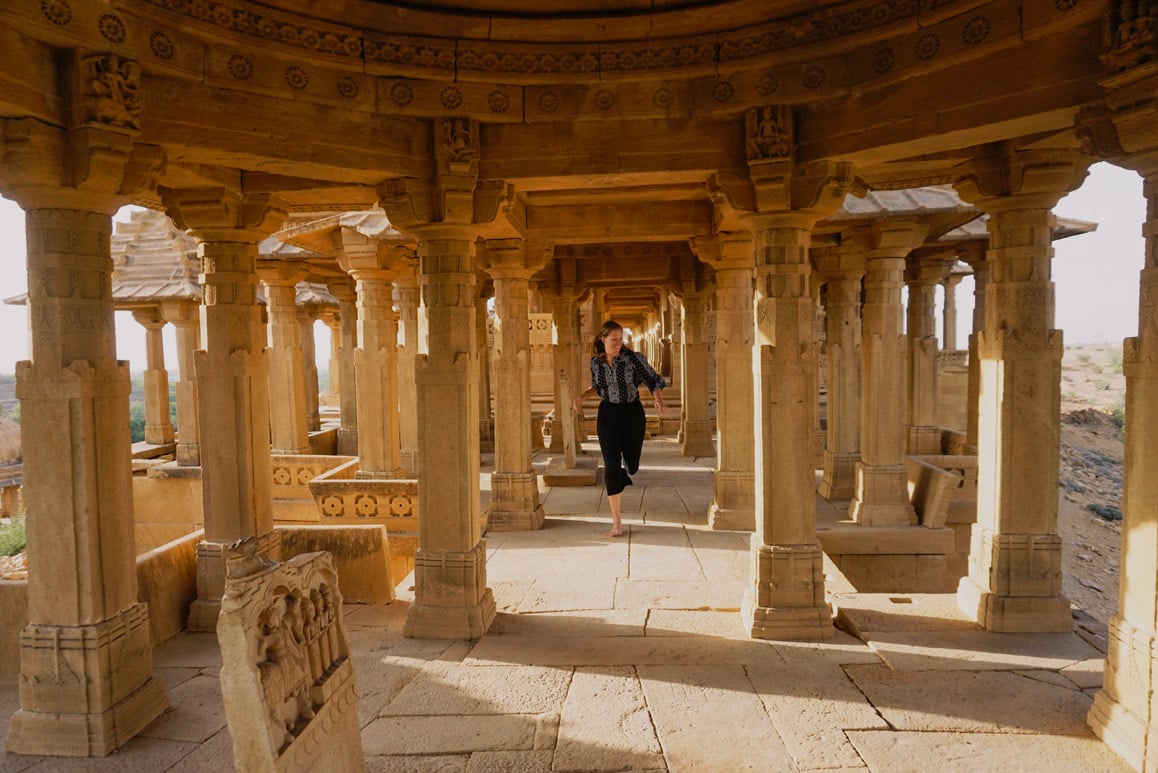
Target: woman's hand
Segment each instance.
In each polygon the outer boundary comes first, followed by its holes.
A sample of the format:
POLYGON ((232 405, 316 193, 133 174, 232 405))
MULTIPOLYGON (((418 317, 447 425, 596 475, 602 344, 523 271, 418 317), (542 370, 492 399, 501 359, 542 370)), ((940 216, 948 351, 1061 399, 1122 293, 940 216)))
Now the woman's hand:
POLYGON ((580 396, 575 398, 573 402, 573 412, 577 414, 581 413, 583 408, 584 402, 584 398, 581 394, 580 396))
POLYGON ((666 413, 666 405, 664 401, 660 392, 653 393, 653 395, 657 412, 662 415, 666 413))

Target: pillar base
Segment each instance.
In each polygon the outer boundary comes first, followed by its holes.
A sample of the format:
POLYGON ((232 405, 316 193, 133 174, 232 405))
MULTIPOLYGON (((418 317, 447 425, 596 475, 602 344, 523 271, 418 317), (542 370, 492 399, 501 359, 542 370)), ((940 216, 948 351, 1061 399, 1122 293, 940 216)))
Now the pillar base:
POLYGON ((1148 726, 1146 717, 1151 715, 1152 696, 1155 683, 1155 647, 1158 637, 1154 631, 1135 627, 1116 614, 1110 618, 1108 625, 1108 642, 1103 689, 1097 693, 1087 716, 1087 721, 1093 732, 1136 770, 1155 770, 1154 752, 1147 756, 1147 750, 1158 749, 1158 726, 1148 726))
POLYGON ((6 743, 7 750, 11 753, 81 757, 104 756, 124 745, 170 706, 162 683, 152 675, 153 663, 147 608, 145 604, 138 604, 101 623, 77 626, 29 625, 21 634, 20 710, 11 717, 6 743))
POLYGON ((179 440, 176 446, 176 462, 178 466, 185 467, 200 467, 200 445, 197 443, 181 443, 179 440))
POLYGON ((942 432, 940 427, 934 426, 918 426, 912 425, 907 427, 907 453, 918 455, 938 455, 942 453, 942 432))
MULTIPOLYGON (((197 545, 196 555, 197 565, 197 587, 198 597, 191 604, 187 630, 194 632, 215 632, 221 606, 221 599, 224 594, 225 572, 225 555, 230 543, 203 541, 197 545)), ((256 537, 258 554, 281 560, 280 535, 276 530, 256 537)))
POLYGON ((744 508, 732 508, 722 507, 714 501, 709 509, 708 518, 708 525, 714 530, 755 531, 756 518, 754 507, 744 508))
POLYGON ((960 581, 957 593, 958 607, 988 631, 1004 633, 1059 632, 1072 632, 1074 627, 1069 601, 1060 596, 1002 596, 991 592, 980 586, 971 577, 965 576, 960 581))
POLYGON ((819 545, 759 545, 757 535, 753 535, 752 556, 753 585, 745 596, 742 609, 744 623, 752 638, 788 640, 818 640, 833 637, 832 610, 825 600, 822 551, 819 545))
POLYGON ((687 421, 681 433, 683 435, 678 439, 681 443, 681 455, 691 457, 713 457, 717 455, 712 438, 712 423, 709 419, 702 421, 687 421))
POLYGON ((852 499, 855 495, 856 479, 856 466, 860 459, 860 452, 834 452, 826 450, 824 453, 823 474, 817 490, 822 497, 829 501, 838 500, 843 501, 852 499))
POLYGON ((918 521, 915 511, 909 499, 907 466, 903 465, 869 465, 859 461, 856 465, 856 480, 855 491, 849 510, 851 520, 865 526, 889 525, 916 525, 918 521))
POLYGON ((532 510, 490 509, 487 515, 487 531, 510 531, 537 530, 543 527, 545 519, 543 508, 539 506, 532 510))
POLYGON ((468 552, 417 550, 414 567, 415 601, 410 608, 403 629, 403 635, 407 637, 450 639, 478 639, 489 629, 497 613, 497 609, 492 590, 486 586, 485 555, 485 541, 481 541, 468 552))
POLYGON ((533 530, 542 528, 544 521, 544 513, 538 497, 538 476, 534 471, 511 473, 494 471, 491 475, 491 502, 489 510, 488 529, 498 531, 533 530))
POLYGON ((337 455, 344 456, 358 456, 358 436, 356 427, 342 427, 338 429, 337 438, 337 455))

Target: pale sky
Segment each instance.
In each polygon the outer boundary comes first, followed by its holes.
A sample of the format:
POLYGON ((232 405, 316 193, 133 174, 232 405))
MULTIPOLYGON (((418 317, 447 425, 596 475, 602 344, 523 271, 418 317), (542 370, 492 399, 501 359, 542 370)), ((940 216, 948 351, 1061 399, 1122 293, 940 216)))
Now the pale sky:
MULTIPOLYGON (((1105 164, 1097 164, 1081 188, 1061 201, 1055 212, 1060 216, 1098 222, 1097 231, 1056 242, 1052 271, 1056 287, 1056 327, 1063 330, 1065 344, 1121 343, 1122 339, 1137 334, 1139 278, 1144 259, 1144 246, 1141 234, 1146 210, 1138 174, 1105 164)), ((0 300, 26 292, 24 218, 19 206, 0 197, 0 300)), ((15 362, 28 358, 26 308, 0 304, 0 373, 13 373, 15 362)), ((125 312, 116 313, 118 358, 130 360, 134 374, 145 368, 144 330, 125 312)), ((973 284, 969 277, 957 287, 958 319, 958 347, 964 347, 971 323, 973 284)), ((317 362, 324 370, 329 354, 329 335, 320 324, 317 330, 317 362)), ((166 365, 175 368, 176 348, 172 325, 166 327, 166 365)), ((938 292, 938 321, 941 300, 938 292)))

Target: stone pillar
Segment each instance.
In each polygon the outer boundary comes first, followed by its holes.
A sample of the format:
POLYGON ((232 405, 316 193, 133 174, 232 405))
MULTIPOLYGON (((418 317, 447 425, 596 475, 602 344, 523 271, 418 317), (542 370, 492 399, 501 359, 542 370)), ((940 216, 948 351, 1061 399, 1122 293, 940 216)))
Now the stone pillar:
POLYGON ((306 271, 283 263, 278 263, 260 271, 265 290, 270 331, 269 371, 270 429, 273 454, 308 454, 310 450, 308 431, 306 387, 296 297, 296 285, 306 277, 306 271))
POLYGON ((200 305, 190 302, 167 302, 162 305, 164 319, 175 326, 177 349, 178 379, 175 385, 176 407, 177 411, 176 458, 177 465, 183 467, 200 467, 199 410, 193 353, 200 348, 201 327, 200 318, 200 305))
POLYGON ((854 497, 850 504, 850 518, 863 525, 915 525, 918 520, 909 499, 905 458, 905 362, 907 346, 901 323, 903 307, 901 297, 906 255, 924 240, 927 227, 911 220, 895 220, 874 225, 871 235, 872 247, 866 254, 862 345, 861 460, 857 465, 854 497))
POLYGON ((356 281, 357 307, 357 325, 361 346, 355 351, 354 362, 359 469, 355 477, 382 479, 402 478, 405 472, 400 460, 401 448, 399 416, 397 343, 398 333, 397 318, 393 309, 393 278, 398 269, 412 260, 412 250, 405 246, 371 238, 347 226, 342 233, 343 246, 342 265, 356 281))
POLYGON ((683 388, 683 363, 682 358, 683 326, 682 303, 675 303, 674 297, 669 300, 671 307, 672 326, 670 332, 670 356, 671 370, 669 387, 675 387, 682 396, 683 388))
POLYGON ((943 259, 934 257, 911 260, 906 277, 908 290, 907 339, 908 359, 906 395, 907 452, 911 454, 939 454, 941 450, 941 431, 936 418, 937 396, 937 364, 938 342, 936 336, 935 298, 936 288, 943 279, 949 267, 943 259))
MULTIPOLYGON (((5 744, 12 753, 87 757, 106 755, 132 738, 169 707, 164 688, 154 676, 148 608, 137 596, 128 403, 130 384, 128 362, 116 360, 110 243, 112 214, 127 200, 119 196, 134 178, 145 179, 162 156, 132 142, 132 134, 92 126, 65 131, 38 121, 0 119, 0 192, 19 203, 26 213, 28 296, 31 360, 17 363, 17 396, 21 402, 28 566, 28 624, 20 634, 19 710, 12 715, 5 744)), ((103 71, 127 72, 114 54, 100 54, 59 62, 63 71, 74 77, 78 108, 90 107, 87 85, 103 71)))
POLYGON ((205 528, 204 540, 197 547, 197 597, 190 609, 189 630, 214 631, 224 590, 226 547, 244 537, 257 537, 261 550, 276 558, 279 552, 277 534, 273 529, 270 442, 269 369, 265 332, 257 299, 257 270, 258 244, 280 225, 286 215, 275 200, 264 194, 234 194, 220 188, 161 190, 162 202, 173 221, 201 240, 199 251, 202 263, 203 307, 206 348, 194 354, 200 404, 200 436, 202 443, 202 487, 205 528))
POLYGON ((305 382, 305 399, 307 432, 316 432, 321 430, 319 385, 314 328, 318 315, 317 307, 311 304, 299 308, 297 314, 302 355, 302 366, 305 382))
POLYGON ((989 213, 990 249, 985 325, 978 342, 981 384, 979 401, 977 522, 973 526, 968 575, 959 582, 958 605, 988 630, 1001 632, 1066 631, 1073 629, 1068 601, 1061 595, 1061 541, 1057 531, 1060 392, 1062 333, 1054 328, 1054 292, 1050 271, 1052 229, 1056 221, 1051 211, 1061 197, 1085 178, 1085 162, 1071 154, 1023 154, 984 158, 961 166, 956 187, 962 198, 989 213))
POLYGON ((405 269, 399 272, 395 280, 394 301, 398 309, 398 320, 401 344, 398 353, 398 394, 400 414, 400 461, 408 478, 416 478, 418 474, 418 434, 415 377, 415 364, 418 353, 418 310, 420 299, 416 261, 412 261, 405 269))
POLYGON ((495 469, 491 476, 491 503, 488 523, 491 530, 540 529, 544 518, 538 490, 538 477, 532 465, 531 424, 529 297, 529 279, 545 262, 543 254, 531 255, 522 240, 488 240, 486 252, 487 270, 493 280, 495 293, 494 344, 495 379, 495 469))
POLYGON ((495 449, 495 422, 492 414, 491 363, 491 352, 488 343, 488 315, 487 302, 492 293, 485 275, 479 275, 476 286, 479 290, 475 305, 476 337, 479 343, 480 367, 479 410, 480 422, 479 430, 480 440, 480 453, 493 453, 495 449))
POLYGON ((818 268, 827 279, 826 348, 827 375, 827 431, 822 480, 818 487, 819 494, 829 500, 851 500, 855 494, 856 466, 860 460, 861 424, 861 292, 864 273, 864 253, 845 250, 827 250, 818 257, 818 268))
MULTIPOLYGON (((355 362, 358 340, 357 294, 353 280, 333 280, 328 285, 331 292, 339 302, 339 345, 337 349, 338 363, 338 387, 340 418, 337 445, 338 455, 359 456, 357 399, 355 362)), ((331 395, 334 391, 333 380, 331 380, 331 395)), ((335 372, 331 366, 331 375, 335 372)))
POLYGON ((1138 770, 1154 770, 1157 752, 1152 741, 1158 733, 1158 717, 1153 709, 1158 680, 1158 597, 1155 580, 1158 573, 1158 481, 1153 474, 1158 453, 1158 163, 1151 162, 1143 181, 1148 210, 1143 230, 1146 240, 1144 264, 1140 274, 1139 324, 1137 337, 1125 339, 1123 361, 1126 380, 1126 411, 1122 541, 1118 611, 1109 619, 1109 637, 1102 690, 1096 694, 1087 719, 1093 731, 1138 770))
POLYGON ((751 366, 756 377, 754 405, 755 447, 755 500, 756 528, 752 540, 752 581, 744 605, 744 622, 753 637, 781 639, 818 639, 832 637, 831 611, 825 600, 822 551, 816 537, 815 465, 812 454, 800 450, 812 449, 817 419, 817 343, 815 335, 815 305, 809 284, 811 230, 817 218, 795 213, 756 216, 752 221, 755 227, 755 344, 751 366))
POLYGON ((144 438, 144 442, 153 445, 160 445, 173 442, 175 436, 170 417, 170 401, 162 332, 166 323, 158 308, 133 312, 133 317, 146 331, 146 368, 143 375, 146 419, 144 438))
POLYGON ((942 316, 942 348, 947 351, 957 350, 957 316, 956 289, 963 279, 965 274, 957 274, 951 273, 942 280, 941 285, 943 289, 944 301, 942 316))
POLYGON ((709 239, 698 237, 693 240, 693 248, 699 258, 715 268, 716 351, 717 395, 716 415, 718 452, 713 501, 709 510, 709 525, 714 529, 755 529, 755 502, 752 345, 754 332, 752 311, 754 252, 750 235, 729 234, 709 239))
POLYGON ((712 424, 709 413, 709 361, 706 319, 706 309, 709 292, 685 292, 683 299, 682 332, 682 353, 684 377, 680 381, 683 424, 681 451, 684 456, 701 457, 714 456, 716 452, 713 443, 712 424))
POLYGON ((968 339, 967 412, 966 442, 969 447, 976 448, 978 440, 978 414, 981 379, 980 374, 980 363, 978 353, 978 343, 983 330, 986 310, 986 291, 989 279, 989 264, 983 255, 968 261, 973 271, 975 284, 974 295, 974 305, 972 317, 972 331, 968 339))
POLYGON ((329 331, 330 337, 330 355, 327 365, 328 374, 327 381, 326 406, 340 406, 341 367, 340 363, 341 347, 341 325, 339 313, 331 311, 322 318, 329 331))
POLYGON ((578 297, 575 293, 564 292, 550 294, 556 339, 553 361, 554 365, 555 421, 552 427, 552 438, 549 451, 563 452, 563 421, 573 421, 571 406, 561 403, 561 376, 565 373, 574 392, 587 387, 590 381, 589 372, 577 373, 577 361, 581 347, 579 337, 578 297))

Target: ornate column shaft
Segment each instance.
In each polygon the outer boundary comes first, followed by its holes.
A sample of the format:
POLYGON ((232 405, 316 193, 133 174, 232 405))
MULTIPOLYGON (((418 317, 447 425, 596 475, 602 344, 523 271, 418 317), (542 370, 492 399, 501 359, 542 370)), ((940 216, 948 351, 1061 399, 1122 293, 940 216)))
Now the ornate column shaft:
POLYGON ((964 278, 964 274, 951 274, 942 280, 941 284, 944 295, 944 303, 942 313, 942 348, 951 351, 957 349, 957 318, 958 314, 956 300, 956 288, 964 278))
POLYGON ((416 478, 418 474, 418 457, 417 453, 418 433, 415 376, 415 364, 419 349, 418 312, 420 293, 417 276, 416 262, 400 273, 395 280, 394 300, 398 310, 401 345, 398 352, 398 394, 400 414, 400 461, 408 478, 416 478))
POLYGON ((754 400, 756 529, 752 539, 753 584, 744 606, 744 621, 754 638, 816 639, 832 637, 831 611, 825 600, 821 549, 816 537, 815 463, 811 451, 818 422, 817 352, 815 306, 809 283, 811 230, 817 217, 791 212, 754 216, 755 254, 755 343, 751 368, 757 377, 754 400))
POLYGON ((714 478, 714 498, 709 510, 709 525, 715 529, 753 529, 755 525, 755 498, 753 404, 753 369, 752 348, 754 331, 752 314, 754 253, 750 235, 729 234, 711 239, 695 238, 692 246, 699 258, 715 267, 716 287, 715 296, 717 400, 716 412, 718 460, 714 478))
POLYGON ((322 318, 330 334, 330 356, 327 363, 327 390, 325 401, 327 406, 336 406, 340 404, 340 386, 341 368, 340 364, 341 344, 341 324, 338 312, 331 312, 322 318))
POLYGON ((529 278, 545 261, 528 254, 525 244, 519 240, 488 240, 486 252, 487 269, 494 282, 495 296, 494 340, 495 386, 495 470, 491 476, 491 502, 488 522, 490 530, 538 529, 542 527, 544 518, 538 490, 538 477, 532 465, 531 424, 529 297, 529 278))
POLYGON ((178 379, 175 386, 177 417, 177 441, 176 458, 179 467, 200 467, 199 410, 193 353, 200 348, 200 305, 190 302, 175 302, 162 304, 163 317, 176 328, 178 379))
POLYGON ((480 442, 480 453, 493 453, 495 449, 495 419, 492 414, 491 351, 488 341, 488 300, 493 291, 484 275, 480 275, 476 284, 479 294, 476 298, 475 309, 476 339, 479 343, 480 364, 479 409, 480 424, 479 428, 480 442))
POLYGON ((978 440, 978 418, 979 398, 981 385, 978 346, 980 335, 984 328, 986 305, 986 291, 989 279, 989 262, 981 257, 969 262, 973 270, 975 282, 974 297, 974 308, 972 318, 972 331, 968 339, 969 357, 967 379, 967 416, 966 439, 969 446, 976 448, 978 440))
POLYGON ((563 452, 563 436, 562 421, 573 421, 571 406, 561 403, 561 376, 567 375, 573 395, 590 381, 589 373, 578 373, 577 361, 581 347, 579 335, 578 295, 570 292, 550 294, 555 335, 553 378, 555 386, 555 420, 552 430, 550 451, 563 452))
POLYGON ((196 631, 214 631, 219 613, 225 574, 224 552, 228 545, 243 537, 257 537, 263 551, 278 555, 277 536, 273 529, 271 488, 269 370, 265 331, 257 298, 257 245, 283 222, 284 212, 268 195, 235 194, 219 188, 160 191, 170 218, 202 240, 200 247, 206 346, 194 355, 200 405, 200 427, 205 540, 198 545, 197 566, 198 597, 191 606, 189 628, 196 631))
POLYGON ((307 432, 316 432, 321 429, 319 384, 314 333, 314 326, 318 316, 317 306, 308 305, 299 308, 297 314, 302 355, 302 367, 305 383, 305 399, 307 432))
POLYGON ((850 518, 863 525, 914 525, 918 521, 909 499, 905 460, 905 362, 907 346, 901 323, 903 308, 901 297, 906 255, 923 241, 927 227, 912 221, 891 221, 873 228, 871 249, 866 253, 862 348, 861 443, 862 461, 857 464, 854 497, 850 504, 850 518))
POLYGON ((906 394, 907 452, 911 454, 939 454, 941 450, 941 431, 936 419, 937 397, 937 363, 938 343, 936 335, 935 298, 937 288, 952 264, 940 258, 910 260, 907 278, 908 295, 907 332, 908 360, 906 394))
POLYGON ((827 353, 827 438, 822 479, 818 487, 819 494, 829 500, 851 500, 855 494, 856 466, 860 460, 861 424, 861 290, 864 271, 864 253, 833 250, 820 255, 818 266, 827 278, 826 347, 827 353))
POLYGON ((398 335, 397 317, 393 309, 393 279, 397 272, 413 260, 413 250, 401 242, 374 239, 348 227, 343 229, 343 254, 340 262, 356 281, 357 305, 357 325, 361 346, 356 350, 354 360, 354 379, 357 395, 356 404, 358 448, 360 460, 357 477, 390 479, 403 477, 399 417, 397 339, 398 335))
MULTIPOLYGON (((358 334, 357 293, 353 280, 333 280, 328 285, 331 292, 339 302, 338 329, 339 345, 337 351, 338 365, 337 372, 340 418, 337 447, 338 455, 359 456, 358 417, 355 358, 358 347, 358 334)), ((334 391, 334 381, 331 380, 331 395, 334 391)), ((331 379, 335 371, 331 368, 331 379)))
POLYGON ((960 581, 957 603, 988 630, 1003 632, 1072 630, 1069 602, 1061 595, 1061 541, 1057 531, 1061 332, 1054 329, 1054 292, 1050 271, 1052 229, 1055 221, 1050 209, 1086 176, 1085 162, 1074 154, 1012 153, 980 159, 963 166, 956 186, 962 197, 990 214, 989 278, 984 329, 979 335, 980 388, 978 430, 978 518, 973 527, 968 575, 960 581))
POLYGON ((296 296, 296 284, 305 278, 306 272, 284 264, 262 269, 261 274, 267 300, 271 344, 269 354, 269 383, 272 451, 276 454, 308 454, 310 450, 308 431, 306 386, 296 296))
POLYGON ((709 410, 709 357, 706 321, 706 310, 709 291, 699 292, 685 292, 683 299, 682 330, 682 344, 683 376, 680 380, 683 426, 681 452, 685 457, 715 456, 712 426, 709 410))
MULTIPOLYGON (((111 216, 137 188, 132 179, 146 180, 161 154, 132 141, 140 125, 106 128, 86 119, 94 106, 93 84, 102 78, 139 80, 140 66, 111 54, 96 54, 58 63, 72 81, 69 93, 79 124, 65 131, 38 121, 0 119, 0 189, 26 212, 28 295, 31 361, 18 362, 16 395, 21 401, 28 567, 28 624, 20 634, 19 710, 12 714, 5 743, 8 751, 21 754, 103 756, 126 743, 168 707, 164 687, 154 676, 148 611, 137 595, 128 402, 130 387, 129 362, 117 361, 112 290, 111 216)), ((139 103, 128 117, 139 119, 139 103)))
POLYGON ((143 375, 146 420, 144 442, 155 445, 174 442, 174 430, 170 417, 170 402, 162 332, 166 323, 157 308, 144 311, 133 312, 134 319, 146 329, 146 368, 143 375))

